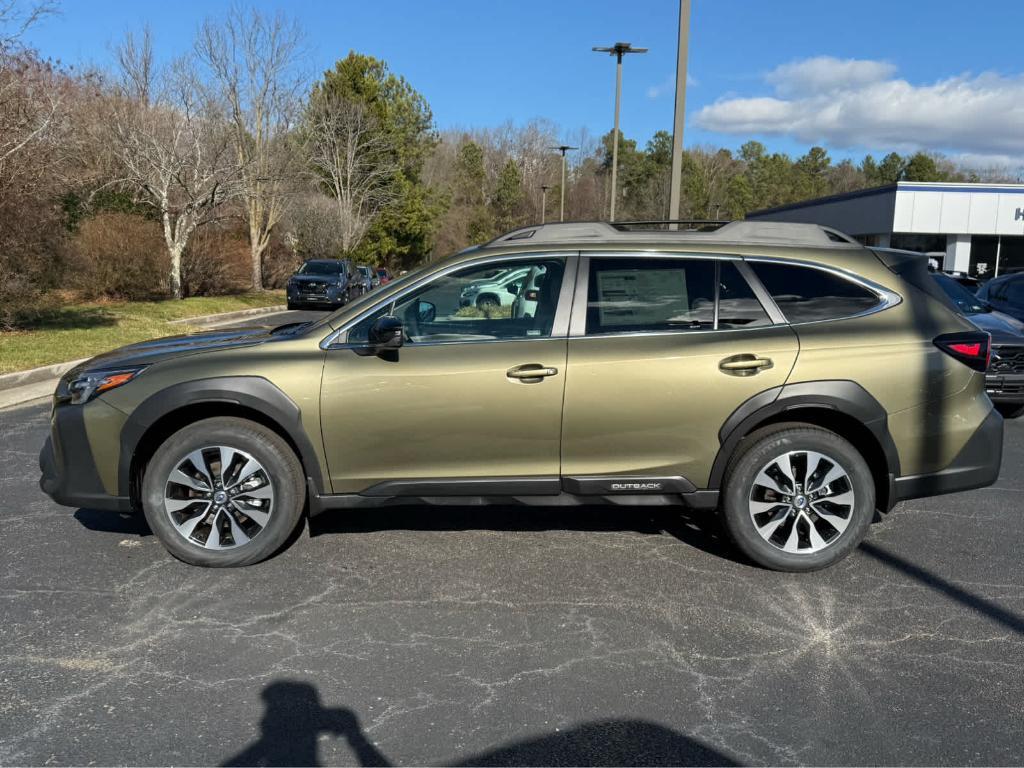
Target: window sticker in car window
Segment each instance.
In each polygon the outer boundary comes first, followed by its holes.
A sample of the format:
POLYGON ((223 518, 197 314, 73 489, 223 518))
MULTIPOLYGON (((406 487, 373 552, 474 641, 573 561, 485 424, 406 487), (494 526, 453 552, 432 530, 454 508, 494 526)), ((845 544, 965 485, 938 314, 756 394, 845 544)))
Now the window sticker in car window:
POLYGON ((668 306, 673 305, 684 315, 688 315, 689 303, 685 269, 603 270, 597 273, 597 282, 599 306, 599 322, 601 326, 643 326, 664 323, 668 306))

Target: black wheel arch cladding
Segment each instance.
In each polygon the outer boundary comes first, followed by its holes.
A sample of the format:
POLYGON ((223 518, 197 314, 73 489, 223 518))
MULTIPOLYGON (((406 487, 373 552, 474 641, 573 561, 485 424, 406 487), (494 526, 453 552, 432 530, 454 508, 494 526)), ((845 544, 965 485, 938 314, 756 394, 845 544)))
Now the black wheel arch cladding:
POLYGON ((845 380, 823 380, 784 385, 765 390, 751 397, 735 409, 725 421, 719 431, 720 447, 712 467, 708 488, 719 489, 730 459, 742 439, 762 423, 792 414, 792 421, 801 421, 800 410, 817 409, 830 411, 855 420, 869 432, 882 451, 890 477, 899 477, 900 465, 897 449, 888 428, 886 411, 876 399, 856 382, 845 380))
POLYGON ((221 403, 231 406, 238 406, 255 412, 275 423, 284 432, 297 450, 306 475, 310 477, 318 488, 323 489, 323 479, 316 451, 302 424, 300 407, 271 381, 259 376, 231 376, 209 378, 175 384, 155 393, 145 400, 132 412, 121 431, 118 476, 119 493, 126 496, 130 494, 137 449, 149 430, 162 419, 173 412, 190 407, 221 403))

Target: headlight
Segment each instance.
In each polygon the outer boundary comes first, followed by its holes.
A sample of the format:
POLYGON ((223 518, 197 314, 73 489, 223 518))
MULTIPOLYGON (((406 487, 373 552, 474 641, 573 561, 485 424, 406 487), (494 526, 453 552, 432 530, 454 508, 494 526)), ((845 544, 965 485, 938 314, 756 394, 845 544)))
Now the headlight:
POLYGON ((144 366, 113 370, 91 371, 83 372, 68 380, 66 389, 62 386, 58 392, 58 399, 65 399, 73 404, 84 404, 100 393, 116 388, 130 381, 144 370, 144 366), (64 393, 64 398, 59 396, 64 393))

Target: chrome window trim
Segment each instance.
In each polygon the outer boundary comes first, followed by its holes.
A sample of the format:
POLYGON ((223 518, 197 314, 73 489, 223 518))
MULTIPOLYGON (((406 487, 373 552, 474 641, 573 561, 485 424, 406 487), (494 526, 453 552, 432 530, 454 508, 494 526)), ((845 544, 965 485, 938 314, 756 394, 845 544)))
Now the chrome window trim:
POLYGON ((471 340, 415 343, 416 347, 462 344, 475 344, 518 341, 537 341, 564 338, 568 335, 572 293, 577 273, 578 251, 534 252, 530 251, 499 255, 483 254, 478 258, 459 262, 425 276, 384 300, 370 307, 323 338, 319 345, 323 350, 351 349, 364 348, 365 344, 347 344, 347 334, 352 327, 384 307, 395 304, 404 297, 436 280, 463 269, 493 263, 550 259, 564 259, 565 265, 557 306, 551 333, 546 336, 509 339, 481 339, 471 340))
MULTIPOLYGON (((866 310, 849 315, 823 319, 797 322, 784 321, 788 326, 795 327, 854 319, 868 316, 889 309, 902 303, 903 298, 899 293, 845 269, 779 257, 755 256, 744 258, 744 262, 758 262, 779 264, 822 271, 854 283, 874 294, 880 300, 877 305, 866 310)), ((765 294, 770 296, 753 269, 750 269, 751 275, 756 284, 765 294)), ((784 319, 785 315, 772 298, 772 305, 776 307, 784 319)))

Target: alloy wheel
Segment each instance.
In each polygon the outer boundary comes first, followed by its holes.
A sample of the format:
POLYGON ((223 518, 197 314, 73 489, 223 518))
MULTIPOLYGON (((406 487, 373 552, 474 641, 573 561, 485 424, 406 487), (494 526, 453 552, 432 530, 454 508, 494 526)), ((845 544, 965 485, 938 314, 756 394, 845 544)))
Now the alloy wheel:
POLYGON ((823 453, 807 450, 786 452, 765 464, 755 478, 749 497, 749 513, 758 534, 774 547, 790 554, 808 555, 817 553, 836 542, 849 525, 853 517, 855 497, 848 471, 835 459, 823 453))
POLYGON ((247 452, 228 446, 208 446, 190 452, 179 461, 169 475, 165 484, 163 506, 175 530, 190 543, 209 549, 225 550, 244 545, 261 533, 270 521, 274 503, 273 483, 261 463, 247 452))

